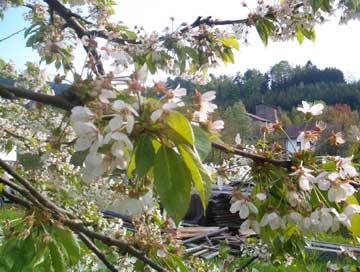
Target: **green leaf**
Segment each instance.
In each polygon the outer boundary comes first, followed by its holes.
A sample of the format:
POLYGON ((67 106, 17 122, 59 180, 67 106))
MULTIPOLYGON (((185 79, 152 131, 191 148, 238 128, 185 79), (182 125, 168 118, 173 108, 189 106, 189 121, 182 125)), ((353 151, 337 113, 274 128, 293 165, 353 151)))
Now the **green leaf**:
POLYGON ((202 167, 200 160, 200 159, 188 146, 184 145, 179 145, 178 148, 188 169, 190 172, 192 179, 193 182, 199 194, 204 210, 206 210, 209 195, 206 194, 204 183, 200 170, 202 167))
POLYGON ((61 253, 60 249, 56 243, 56 242, 52 240, 50 241, 49 242, 49 247, 51 259, 52 266, 55 272, 66 272, 66 266, 65 262, 64 257, 61 253))
POLYGON ((302 31, 305 37, 310 40, 314 42, 316 37, 316 35, 314 29, 312 29, 308 30, 303 28, 302 31))
MULTIPOLYGON (((53 266, 52 265, 50 251, 48 251, 49 253, 45 257, 44 261, 44 265, 43 266, 45 271, 48 272, 53 272, 54 270, 53 266)), ((35 272, 37 271, 32 271, 35 272)))
POLYGON ((302 44, 304 40, 304 35, 302 31, 302 28, 298 26, 296 28, 296 34, 295 32, 298 41, 301 45, 302 44))
POLYGON ((33 271, 36 271, 36 267, 43 263, 47 252, 47 247, 45 243, 44 242, 42 237, 38 237, 37 242, 36 256, 35 257, 32 262, 33 271))
POLYGON ((177 225, 181 219, 182 219, 187 211, 190 202, 191 182, 191 176, 185 164, 180 156, 173 150, 167 146, 163 145, 158 151, 155 158, 154 169, 154 187, 157 193, 159 194, 161 202, 169 214, 174 220, 177 225))
POLYGON ((81 255, 81 249, 77 239, 71 230, 63 228, 60 228, 56 227, 55 229, 55 233, 57 241, 62 244, 69 258, 70 264, 72 265, 76 264, 79 260, 81 255))
POLYGON ((9 140, 9 142, 8 140, 5 146, 5 152, 8 153, 9 153, 13 150, 14 146, 13 142, 9 140))
POLYGON ((150 138, 146 135, 142 135, 139 141, 138 145, 136 149, 135 162, 136 160, 136 166, 135 170, 140 177, 144 177, 153 165, 155 158, 155 151, 150 138))
POLYGON ((35 42, 36 42, 38 37, 37 38, 37 34, 33 34, 35 35, 30 36, 26 43, 26 47, 32 47, 35 42))
POLYGON ((237 50, 241 49, 240 48, 240 45, 236 38, 237 37, 231 36, 233 37, 226 37, 217 39, 220 41, 226 46, 234 48, 237 50))
POLYGON ((145 267, 145 266, 144 262, 143 262, 139 260, 137 260, 134 265, 134 268, 136 272, 140 272, 144 271, 145 267))
POLYGON ((205 131, 202 129, 198 127, 193 127, 193 131, 195 140, 195 147, 200 157, 201 161, 204 161, 207 157, 211 150, 211 143, 205 131))
POLYGON ((256 28, 257 31, 261 39, 265 46, 267 46, 268 42, 268 33, 266 28, 262 20, 258 19, 255 24, 256 28))
POLYGON ((136 163, 135 162, 136 158, 135 151, 132 155, 131 159, 128 166, 127 172, 127 176, 130 178, 132 175, 132 174, 136 167, 136 163))
POLYGON ((314 14, 322 5, 323 0, 309 0, 309 2, 312 8, 313 8, 313 9, 314 14))
POLYGON ((32 262, 32 261, 36 254, 36 250, 35 250, 33 237, 34 233, 31 233, 23 242, 20 237, 17 237, 18 241, 17 242, 17 252, 11 252, 13 260, 14 260, 14 264, 11 270, 9 271, 13 272, 26 271, 30 266, 32 262))
POLYGON ((70 163, 76 166, 83 166, 83 164, 89 152, 88 150, 84 151, 78 151, 76 152, 71 156, 70 163))
POLYGON ((178 268, 178 271, 183 272, 188 272, 188 270, 180 257, 174 254, 170 253, 168 253, 170 259, 175 263, 177 268, 178 268))
POLYGON ((149 54, 146 55, 146 61, 147 67, 151 74, 154 74, 155 73, 157 69, 156 68, 155 62, 152 60, 152 56, 150 52, 149 54))
POLYGON ((360 214, 356 213, 352 216, 351 223, 350 231, 351 231, 354 238, 360 236, 360 214))
POLYGON ((321 166, 321 169, 331 172, 336 171, 336 163, 333 161, 329 161, 327 162, 326 162, 322 164, 321 164, 320 168, 321 166))
POLYGON ((189 122, 182 113, 175 111, 170 111, 165 120, 165 122, 167 126, 166 132, 171 139, 172 140, 176 143, 186 143, 192 146, 194 143, 194 137, 192 128, 189 122))

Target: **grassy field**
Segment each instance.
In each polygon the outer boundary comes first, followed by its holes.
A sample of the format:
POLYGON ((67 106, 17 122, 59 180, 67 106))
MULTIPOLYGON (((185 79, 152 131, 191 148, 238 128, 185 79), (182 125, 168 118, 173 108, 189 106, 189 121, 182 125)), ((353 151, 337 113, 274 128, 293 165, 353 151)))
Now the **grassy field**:
POLYGON ((0 221, 7 219, 11 220, 17 218, 21 217, 24 213, 18 206, 11 204, 3 204, 5 205, 1 208, 0 209, 0 221))

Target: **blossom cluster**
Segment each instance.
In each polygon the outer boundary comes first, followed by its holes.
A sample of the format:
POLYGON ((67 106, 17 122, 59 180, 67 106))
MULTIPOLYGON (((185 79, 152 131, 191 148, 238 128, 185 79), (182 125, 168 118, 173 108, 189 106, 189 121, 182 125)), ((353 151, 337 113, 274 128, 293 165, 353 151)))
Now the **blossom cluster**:
MULTIPOLYGON (((116 169, 123 170, 127 169, 132 154, 134 150, 134 138, 143 132, 142 126, 155 127, 162 123, 162 119, 166 117, 167 113, 183 108, 185 104, 182 98, 187 94, 187 90, 178 86, 174 89, 168 89, 164 83, 156 83, 153 88, 163 102, 158 104, 150 103, 148 99, 143 95, 144 90, 144 83, 147 72, 145 65, 140 70, 136 71, 133 76, 131 81, 127 82, 128 88, 120 91, 101 88, 97 90, 99 96, 93 101, 91 108, 84 106, 77 106, 72 109, 70 119, 77 138, 74 146, 76 151, 81 152, 88 152, 84 161, 85 167, 83 170, 83 180, 89 182, 99 177, 116 169)), ((193 100, 193 104, 192 123, 205 126, 210 133, 218 133, 224 128, 224 122, 221 120, 212 121, 209 117, 218 107, 211 102, 215 99, 215 92, 211 91, 203 93, 196 91, 193 100)))
MULTIPOLYGON (((323 129, 315 128, 314 132, 304 131, 300 132, 298 139, 301 143, 301 149, 294 154, 292 158, 300 162, 291 172, 282 177, 282 186, 285 196, 285 200, 279 199, 278 208, 273 207, 269 199, 275 197, 269 193, 274 190, 268 185, 264 187, 260 184, 261 191, 258 190, 251 194, 246 194, 238 192, 234 193, 230 210, 233 214, 239 212, 240 219, 246 220, 240 225, 242 230, 251 229, 258 233, 267 226, 273 231, 286 230, 289 224, 296 227, 302 234, 311 234, 330 231, 338 231, 341 225, 351 229, 353 216, 360 213, 360 205, 350 200, 356 192, 355 186, 357 182, 358 172, 352 162, 353 157, 328 156, 318 159, 314 158, 314 162, 310 163, 304 160, 306 155, 311 153, 309 139, 302 136, 311 133, 319 138, 323 129), (318 202, 316 205, 311 201, 312 196, 316 198, 318 202)), ((310 120, 315 116, 321 115, 324 108, 322 104, 311 104, 304 101, 298 110, 305 114, 305 120, 310 120)), ((336 146, 344 142, 340 135, 334 133, 329 137, 338 139, 331 142, 336 146)), ((276 182, 273 187, 280 186, 276 182)))

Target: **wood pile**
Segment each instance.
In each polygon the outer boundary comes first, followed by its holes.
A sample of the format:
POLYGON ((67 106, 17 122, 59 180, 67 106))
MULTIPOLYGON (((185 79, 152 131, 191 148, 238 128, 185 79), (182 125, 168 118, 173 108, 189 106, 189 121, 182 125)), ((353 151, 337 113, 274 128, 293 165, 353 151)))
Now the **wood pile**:
POLYGON ((230 248, 229 253, 235 255, 241 255, 242 245, 246 242, 246 238, 256 235, 254 232, 235 232, 231 231, 228 227, 200 227, 180 227, 177 232, 177 238, 182 240, 182 245, 186 246, 185 254, 201 257, 206 259, 210 259, 216 257, 219 253, 221 243, 226 243, 230 248))
POLYGON ((238 213, 234 213, 234 214, 230 212, 230 208, 231 204, 230 203, 232 190, 213 190, 210 200, 209 200, 206 212, 206 226, 227 226, 230 228, 239 228, 242 222, 240 218, 238 213))

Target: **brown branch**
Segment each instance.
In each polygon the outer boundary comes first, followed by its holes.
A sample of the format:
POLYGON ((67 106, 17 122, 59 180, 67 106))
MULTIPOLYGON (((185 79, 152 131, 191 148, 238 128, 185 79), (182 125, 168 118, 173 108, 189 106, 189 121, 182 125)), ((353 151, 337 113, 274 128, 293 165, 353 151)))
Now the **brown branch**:
POLYGON ((112 36, 108 33, 104 31, 94 30, 90 30, 92 31, 89 31, 90 36, 93 36, 102 38, 116 43, 125 45, 126 44, 142 44, 142 42, 138 40, 134 39, 127 39, 110 37, 112 36))
POLYGON ((15 195, 6 191, 7 190, 3 190, 2 193, 5 197, 9 199, 14 203, 18 204, 25 207, 25 208, 29 209, 33 206, 32 205, 30 202, 15 195))
MULTIPOLYGON (((18 181, 21 185, 25 187, 28 192, 29 193, 40 203, 46 207, 55 211, 61 213, 69 215, 70 213, 63 209, 64 208, 59 207, 54 203, 48 199, 43 196, 42 195, 31 183, 31 182, 17 174, 17 172, 5 162, 4 161, 0 159, 0 167, 3 169, 10 175, 18 181)), ((21 191, 25 193, 24 189, 21 191)))
POLYGON ((147 264, 157 271, 163 272, 167 271, 165 269, 154 262, 150 259, 141 251, 137 249, 131 245, 123 241, 111 238, 102 234, 92 231, 87 228, 85 228, 82 224, 72 220, 63 220, 63 224, 67 226, 74 231, 78 231, 93 239, 98 240, 109 246, 116 246, 122 251, 126 252, 147 264))
POLYGON ((265 157, 257 154, 247 152, 233 147, 228 145, 219 144, 219 143, 212 142, 212 147, 213 147, 223 152, 228 153, 239 155, 243 157, 248 158, 256 162, 264 163, 268 163, 285 168, 290 169, 292 165, 292 162, 287 160, 280 160, 268 158, 265 157))
POLYGON ((7 179, 0 177, 0 183, 2 183, 8 186, 19 193, 24 197, 28 199, 34 205, 40 208, 44 209, 45 207, 40 203, 25 189, 21 187, 17 184, 7 179))
POLYGON ((53 106, 64 110, 69 111, 75 106, 79 103, 74 104, 61 95, 50 95, 39 93, 21 88, 4 84, 0 84, 0 97, 12 100, 18 98, 23 98, 41 103, 53 106))
POLYGON ((184 33, 190 30, 191 29, 198 27, 201 25, 215 26, 216 25, 225 25, 244 24, 248 24, 249 20, 247 19, 227 20, 213 20, 212 21, 211 16, 204 18, 201 17, 203 16, 199 16, 190 26, 187 26, 181 29, 180 32, 180 33, 184 33))
POLYGON ((110 271, 114 272, 118 272, 114 265, 111 264, 107 259, 105 255, 87 236, 80 232, 76 231, 74 232, 77 233, 78 236, 87 247, 88 248, 99 258, 110 271))
MULTIPOLYGON (((89 36, 89 32, 76 20, 76 16, 74 16, 74 14, 71 10, 67 8, 58 1, 56 0, 44 0, 52 10, 57 12, 58 15, 64 19, 68 27, 72 28, 75 32, 79 39, 80 39, 84 36, 89 36)), ((105 71, 99 55, 96 49, 97 48, 93 48, 90 46, 84 46, 85 50, 90 53, 90 54, 94 59, 96 67, 97 68, 93 71, 97 74, 101 75, 105 75, 105 71)))

